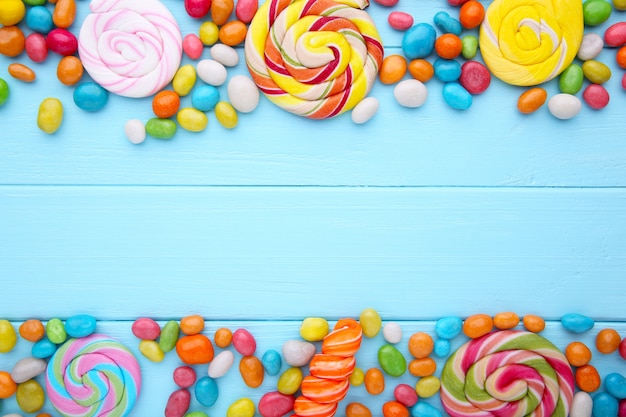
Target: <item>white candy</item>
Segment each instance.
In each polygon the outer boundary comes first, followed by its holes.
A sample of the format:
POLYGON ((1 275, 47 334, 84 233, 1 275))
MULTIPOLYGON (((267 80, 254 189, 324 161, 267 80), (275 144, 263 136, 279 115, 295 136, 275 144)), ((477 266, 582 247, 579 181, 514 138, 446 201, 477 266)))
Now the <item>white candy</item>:
POLYGON ((236 66, 239 62, 239 56, 236 50, 228 45, 222 44, 217 44, 210 48, 210 54, 213 59, 221 63, 225 66, 230 67, 236 66))
POLYGON ((232 366, 234 362, 234 354, 230 350, 225 350, 216 355, 210 363, 208 367, 208 376, 212 378, 218 378, 224 376, 232 366))
POLYGON ((125 134, 129 141, 134 144, 140 144, 145 141, 146 135, 146 129, 144 123, 140 120, 136 119, 132 119, 127 121, 124 127, 125 134))
POLYGON ((383 334, 384 338, 388 343, 395 344, 399 343, 402 339, 402 330, 399 324, 395 322, 389 322, 384 325, 383 330, 383 334))
POLYGON ((428 97, 428 91, 425 85, 421 81, 412 79, 399 82, 394 89, 394 96, 398 103, 404 107, 415 108, 422 106, 428 97))
POLYGON ((554 117, 565 120, 572 118, 578 114, 582 107, 582 102, 574 95, 564 93, 560 93, 552 97, 548 102, 548 108, 550 112, 554 117))
POLYGON ((39 375, 45 371, 47 366, 47 362, 42 359, 31 357, 27 357, 18 361, 14 366, 11 372, 11 377, 14 382, 18 384, 25 382, 39 375))
POLYGON ((307 365, 315 354, 316 349, 313 343, 297 340, 288 340, 283 345, 282 350, 283 358, 287 364, 293 367, 301 367, 307 365))
POLYGON ((365 123, 371 119, 377 112, 379 108, 379 101, 374 97, 366 97, 357 104, 352 111, 351 117, 353 122, 357 124, 361 124, 365 123))
POLYGON ((585 61, 593 59, 597 57, 603 49, 604 45, 604 42, 601 36, 595 33, 588 33, 583 36, 582 42, 577 54, 578 59, 585 61))
POLYGON ((259 91, 255 83, 250 78, 243 75, 236 75, 230 79, 227 88, 228 97, 231 104, 236 110, 242 113, 248 113, 253 111, 259 103, 260 97, 259 91))
POLYGON ((209 59, 204 59, 199 61, 196 67, 197 74, 200 79, 206 83, 213 86, 220 86, 226 82, 227 76, 227 70, 223 64, 217 61, 209 59))
POLYGON ((579 391, 574 395, 573 400, 571 407, 570 413, 570 417, 591 417, 592 413, 593 403, 593 399, 587 392, 579 391))

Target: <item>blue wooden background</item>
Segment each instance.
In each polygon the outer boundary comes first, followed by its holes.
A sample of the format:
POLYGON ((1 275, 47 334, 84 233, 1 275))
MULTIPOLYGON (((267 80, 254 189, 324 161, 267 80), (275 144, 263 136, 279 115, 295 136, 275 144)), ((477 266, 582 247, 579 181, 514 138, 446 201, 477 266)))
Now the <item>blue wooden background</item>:
MULTIPOLYGON (((599 58, 613 68, 613 78, 606 84, 612 100, 608 108, 597 112, 584 106, 579 116, 566 122, 553 118, 545 107, 526 117, 515 110, 520 91, 495 80, 467 112, 452 111, 441 99, 441 82, 428 82, 429 97, 422 109, 403 109, 393 100, 393 87, 377 83, 371 94, 382 102, 378 115, 364 126, 353 125, 348 114, 326 121, 310 121, 287 114, 263 99, 254 113, 240 116, 240 124, 233 131, 222 128, 211 113, 208 130, 196 135, 181 130, 168 142, 149 138, 141 146, 132 145, 122 134, 127 118, 151 118, 150 99, 134 100, 111 96, 106 109, 91 115, 73 106, 72 91, 55 80, 56 55, 43 64, 30 64, 24 55, 14 60, 0 56, 0 76, 10 83, 12 95, 0 111, 0 316, 18 323, 32 317, 46 319, 87 312, 99 318, 99 330, 119 338, 137 352, 137 342, 129 331, 132 320, 143 315, 164 320, 198 312, 208 319, 207 335, 223 325, 249 328, 259 339, 259 350, 278 349, 286 339, 297 338, 300 321, 306 316, 356 317, 364 307, 375 307, 385 320, 401 321, 407 338, 413 330, 433 331, 433 321, 442 315, 508 312, 539 314, 551 320, 546 335, 560 347, 579 337, 593 345, 593 333, 578 337, 565 333, 556 320, 567 312, 582 312, 626 335, 626 180, 626 92, 619 86, 623 72, 614 65, 615 50, 605 49, 599 58), (49 95, 63 100, 66 113, 62 128, 51 137, 39 131, 35 122, 38 104, 49 95), (27 62, 37 71, 37 82, 24 86, 7 75, 8 63, 27 62)), ((159 415, 174 385, 169 375, 178 362, 171 354, 162 365, 140 358, 144 375, 144 394, 132 416, 159 415)), ((391 10, 409 11, 417 22, 431 22, 436 11, 456 12, 443 1, 401 0, 392 10, 374 4, 369 7, 383 38, 387 55, 400 52, 401 33, 389 29, 385 19, 391 10)), ((263 392, 246 389, 234 369, 222 385, 222 398, 209 415, 222 415, 230 402, 246 394, 257 400, 263 392)), ((200 24, 186 16, 180 1, 164 0, 181 25, 183 34, 195 32, 200 24)), ((594 362, 602 372, 626 372, 626 366, 620 358, 595 354, 594 362)), ((362 388, 351 390, 350 398, 364 401, 375 410, 390 397, 395 379, 378 399, 367 396, 362 388)), ((381 336, 365 343, 358 366, 373 367, 381 336)), ((30 345, 22 340, 14 352, 0 356, 0 370, 29 353, 30 345)), ((608 23, 588 30, 601 34, 609 24, 626 18, 626 12, 615 12, 608 23)), ((79 22, 87 14, 87 2, 79 2, 79 22)), ((545 86, 551 95, 558 91, 555 80, 545 86)), ((228 74, 247 73, 243 62, 228 74)), ((5 401, 5 413, 17 409, 13 401, 5 401)), ((269 390, 277 380, 268 378, 261 389, 269 390)), ((414 383, 416 378, 404 377, 400 381, 414 383)))

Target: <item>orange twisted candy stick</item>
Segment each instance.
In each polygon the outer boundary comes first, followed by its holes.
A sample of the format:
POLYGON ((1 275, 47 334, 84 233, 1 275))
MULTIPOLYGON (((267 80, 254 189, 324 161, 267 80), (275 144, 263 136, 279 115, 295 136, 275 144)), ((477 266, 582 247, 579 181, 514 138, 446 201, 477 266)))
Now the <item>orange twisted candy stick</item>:
POLYGON ((353 356, 347 357, 325 354, 316 354, 309 364, 309 370, 312 376, 325 379, 340 379, 338 380, 349 378, 355 368, 356 360, 353 356))

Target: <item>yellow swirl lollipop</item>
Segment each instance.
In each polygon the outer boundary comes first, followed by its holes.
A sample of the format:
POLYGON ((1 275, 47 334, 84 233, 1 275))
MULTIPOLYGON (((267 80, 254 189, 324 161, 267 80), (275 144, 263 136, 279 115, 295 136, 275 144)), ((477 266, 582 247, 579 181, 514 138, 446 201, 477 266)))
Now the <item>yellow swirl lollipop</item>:
POLYGON ((513 85, 526 86, 537 85, 554 78, 570 65, 576 55, 583 37, 584 26, 581 0, 495 0, 488 8, 480 32, 480 50, 486 64, 492 73, 503 81, 513 85))

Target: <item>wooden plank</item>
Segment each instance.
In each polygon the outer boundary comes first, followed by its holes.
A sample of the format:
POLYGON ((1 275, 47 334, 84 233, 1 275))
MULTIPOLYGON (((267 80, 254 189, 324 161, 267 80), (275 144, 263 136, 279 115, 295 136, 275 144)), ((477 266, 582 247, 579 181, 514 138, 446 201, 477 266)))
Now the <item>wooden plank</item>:
POLYGON ((626 268, 626 191, 622 189, 311 188, 225 187, 0 187, 0 269, 5 297, 0 309, 0 316, 16 319, 53 314, 64 317, 83 310, 104 319, 126 319, 143 315, 165 318, 199 310, 216 319, 295 319, 314 313, 330 318, 348 315, 365 306, 373 306, 389 319, 429 319, 444 315, 513 310, 521 314, 535 312, 554 319, 574 309, 600 319, 625 320, 623 272, 626 268))

